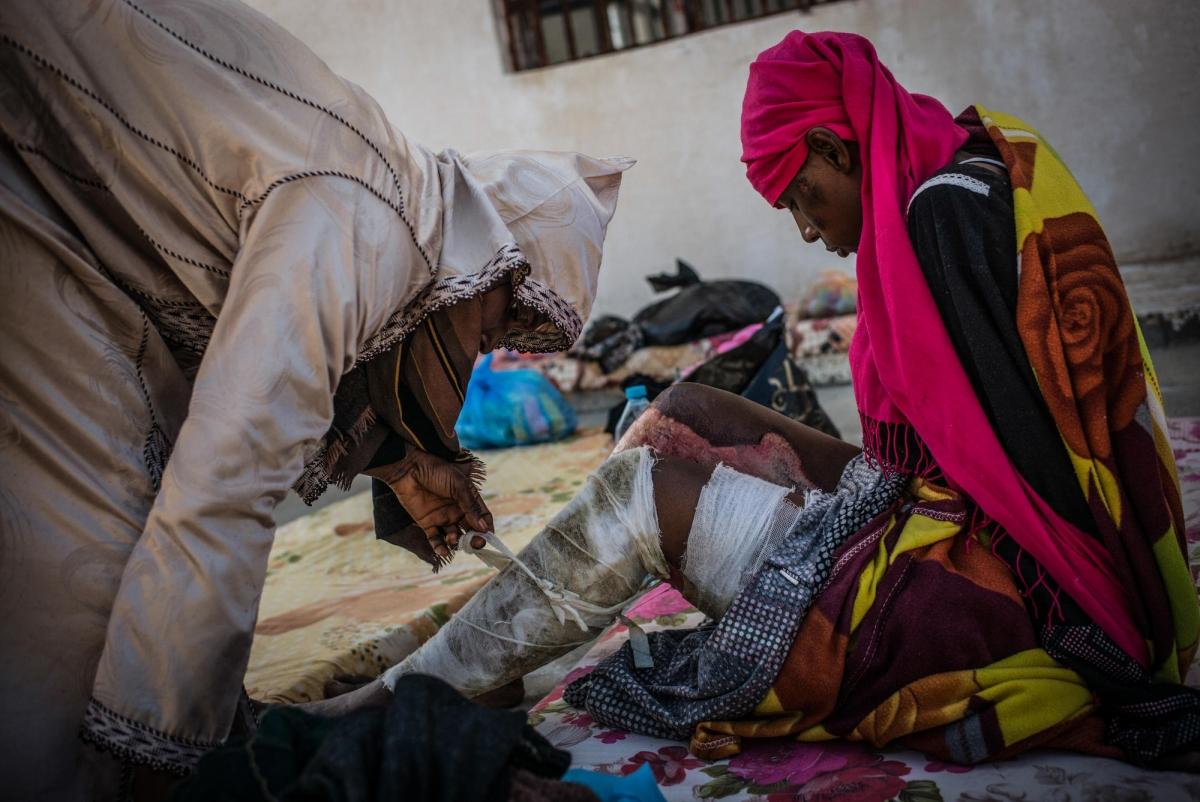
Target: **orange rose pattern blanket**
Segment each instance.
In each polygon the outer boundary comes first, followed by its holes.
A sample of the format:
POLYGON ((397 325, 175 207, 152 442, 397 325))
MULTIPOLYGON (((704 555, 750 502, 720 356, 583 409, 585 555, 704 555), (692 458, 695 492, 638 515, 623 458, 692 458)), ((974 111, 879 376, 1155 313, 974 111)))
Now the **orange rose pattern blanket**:
MULTIPOLYGON (((691 749, 700 756, 717 758, 737 753, 744 738, 786 735, 809 741, 839 737, 879 745, 897 741, 961 764, 1008 756, 1034 746, 1073 748, 1143 762, 1200 742, 1200 693, 1181 684, 1200 631, 1200 610, 1187 563, 1179 483, 1153 366, 1095 211, 1058 156, 1032 128, 1015 118, 974 107, 958 119, 987 150, 1001 159, 1008 175, 990 178, 986 169, 956 170, 957 179, 930 180, 939 191, 917 191, 909 211, 910 236, 958 354, 999 439, 1024 481, 1061 517, 1088 536, 1088 550, 1057 554, 1097 554, 1115 577, 1111 608, 1133 625, 1136 649, 1123 648, 1071 598, 1075 590, 1017 543, 1049 538, 1051 532, 1004 532, 967 497, 948 488, 938 470, 920 471, 899 503, 844 544, 834 573, 804 621, 773 687, 750 716, 740 721, 704 722, 696 728, 691 749), (973 241, 989 216, 1005 222, 1016 241, 973 241)), ((1067 583, 1073 572, 1055 572, 1067 583)))

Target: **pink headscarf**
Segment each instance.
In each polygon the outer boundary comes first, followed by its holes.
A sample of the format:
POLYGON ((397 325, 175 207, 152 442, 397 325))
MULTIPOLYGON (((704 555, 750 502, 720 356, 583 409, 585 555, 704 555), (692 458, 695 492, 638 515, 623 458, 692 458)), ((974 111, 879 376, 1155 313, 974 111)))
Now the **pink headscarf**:
POLYGON ((908 470, 913 431, 940 471, 1036 559, 1085 612, 1134 658, 1148 664, 1147 647, 1132 619, 1128 598, 1115 572, 1111 555, 1096 541, 1060 517, 1025 481, 1002 448, 958 359, 928 287, 909 238, 905 218, 906 203, 924 180, 949 162, 968 137, 938 100, 907 92, 880 62, 870 41, 853 34, 827 32, 808 34, 795 30, 752 63, 742 114, 743 157, 751 184, 774 206, 809 155, 804 135, 814 126, 826 126, 843 138, 857 142, 862 161, 863 228, 857 256, 859 295, 858 325, 850 354, 855 393, 862 420, 865 450, 884 465, 908 470))

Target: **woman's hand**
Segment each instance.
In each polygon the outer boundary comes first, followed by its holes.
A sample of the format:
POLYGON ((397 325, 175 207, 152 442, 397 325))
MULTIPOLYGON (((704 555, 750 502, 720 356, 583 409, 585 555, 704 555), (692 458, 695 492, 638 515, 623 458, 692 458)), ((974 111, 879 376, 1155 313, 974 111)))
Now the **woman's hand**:
MULTIPOLYGON (((450 462, 425 452, 413 449, 402 461, 371 470, 369 474, 384 481, 389 485, 401 504, 425 534, 430 545, 439 557, 449 558, 451 549, 457 549, 461 528, 484 532, 494 530, 492 515, 471 480, 468 465, 450 462)), ((473 545, 481 548, 484 544, 479 538, 473 545)))

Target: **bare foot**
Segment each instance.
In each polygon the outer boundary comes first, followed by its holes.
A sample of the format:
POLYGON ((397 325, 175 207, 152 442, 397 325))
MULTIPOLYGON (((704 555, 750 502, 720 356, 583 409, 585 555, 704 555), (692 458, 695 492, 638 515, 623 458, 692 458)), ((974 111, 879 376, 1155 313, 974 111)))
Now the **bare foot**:
POLYGON ((382 682, 377 679, 348 692, 327 699, 295 705, 297 708, 311 714, 329 717, 344 715, 354 711, 388 704, 392 698, 392 694, 382 682))

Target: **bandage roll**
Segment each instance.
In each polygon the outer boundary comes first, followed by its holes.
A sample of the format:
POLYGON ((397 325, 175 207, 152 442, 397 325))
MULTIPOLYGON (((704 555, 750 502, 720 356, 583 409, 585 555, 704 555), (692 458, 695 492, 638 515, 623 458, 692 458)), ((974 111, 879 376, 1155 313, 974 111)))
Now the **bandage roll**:
POLYGON ((771 551, 795 528, 801 510, 787 499, 790 489, 739 472, 721 464, 714 471, 699 497, 682 564, 682 572, 689 583, 693 603, 708 616, 719 619, 771 551))

